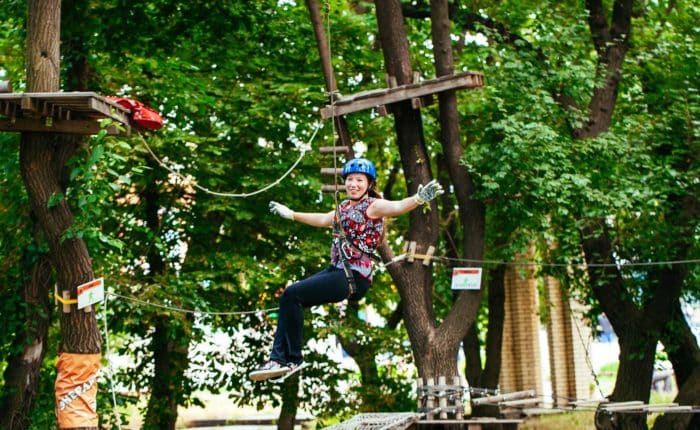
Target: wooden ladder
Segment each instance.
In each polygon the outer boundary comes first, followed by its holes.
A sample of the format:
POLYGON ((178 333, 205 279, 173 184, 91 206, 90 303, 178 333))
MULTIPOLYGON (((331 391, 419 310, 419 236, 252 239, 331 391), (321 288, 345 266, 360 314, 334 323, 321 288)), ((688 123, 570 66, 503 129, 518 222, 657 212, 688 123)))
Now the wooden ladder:
MULTIPOLYGON (((338 163, 338 167, 321 167, 321 175, 325 177, 330 177, 330 184, 322 184, 321 191, 325 193, 333 193, 337 191, 344 192, 346 187, 343 183, 337 184, 335 182, 336 174, 339 178, 342 173, 342 163, 338 163)), ((348 146, 328 146, 319 148, 321 155, 332 155, 333 159, 339 154, 345 155, 347 159, 352 152, 351 148, 348 146)))

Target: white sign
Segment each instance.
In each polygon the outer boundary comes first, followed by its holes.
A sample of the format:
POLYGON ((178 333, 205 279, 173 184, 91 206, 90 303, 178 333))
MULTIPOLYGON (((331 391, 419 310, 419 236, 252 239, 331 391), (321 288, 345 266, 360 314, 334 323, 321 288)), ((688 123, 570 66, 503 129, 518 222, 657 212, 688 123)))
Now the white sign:
POLYGON ((77 287, 78 310, 104 300, 104 287, 103 278, 100 278, 81 285, 77 287))
POLYGON ((451 288, 454 290, 478 290, 480 289, 482 273, 482 268, 453 268, 452 281, 451 288))

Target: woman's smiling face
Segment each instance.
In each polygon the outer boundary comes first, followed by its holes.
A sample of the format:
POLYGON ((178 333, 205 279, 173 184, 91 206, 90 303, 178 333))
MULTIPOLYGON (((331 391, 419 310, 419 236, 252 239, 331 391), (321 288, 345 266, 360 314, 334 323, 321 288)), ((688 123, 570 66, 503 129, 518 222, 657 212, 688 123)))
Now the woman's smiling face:
POLYGON ((365 174, 361 173, 352 173, 347 176, 345 180, 346 192, 350 199, 358 199, 362 197, 367 191, 369 186, 369 182, 368 178, 365 174))

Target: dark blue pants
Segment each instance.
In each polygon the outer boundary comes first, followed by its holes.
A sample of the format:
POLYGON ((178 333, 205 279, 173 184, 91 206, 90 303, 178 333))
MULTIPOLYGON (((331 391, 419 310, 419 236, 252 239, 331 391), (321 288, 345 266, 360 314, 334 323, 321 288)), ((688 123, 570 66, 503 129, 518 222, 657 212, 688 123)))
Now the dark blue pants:
POLYGON ((302 362, 302 337, 304 308, 330 303, 340 302, 346 299, 359 300, 365 295, 370 286, 370 282, 355 271, 353 273, 357 289, 352 297, 348 297, 349 287, 343 270, 334 267, 330 267, 286 288, 280 298, 278 324, 275 334, 272 352, 269 358, 282 364, 293 363, 297 364, 302 362))

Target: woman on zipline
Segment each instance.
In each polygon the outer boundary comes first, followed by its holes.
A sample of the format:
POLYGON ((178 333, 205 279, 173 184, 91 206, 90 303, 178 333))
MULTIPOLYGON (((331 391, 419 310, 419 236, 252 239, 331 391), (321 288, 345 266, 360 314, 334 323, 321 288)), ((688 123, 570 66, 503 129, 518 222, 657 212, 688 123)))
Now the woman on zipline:
POLYGON ((284 205, 273 201, 269 204, 271 212, 284 218, 317 227, 333 227, 333 239, 331 247, 331 266, 286 288, 280 298, 278 323, 269 360, 248 376, 255 381, 283 376, 302 365, 302 346, 303 308, 347 300, 360 300, 366 293, 372 282, 372 259, 376 247, 380 245, 384 231, 384 218, 399 216, 429 202, 442 193, 443 189, 434 179, 424 186, 420 185, 416 194, 403 200, 393 201, 382 199, 376 190, 376 169, 372 162, 362 157, 345 162, 342 172, 348 199, 341 202, 335 210, 327 213, 296 212, 284 205))

